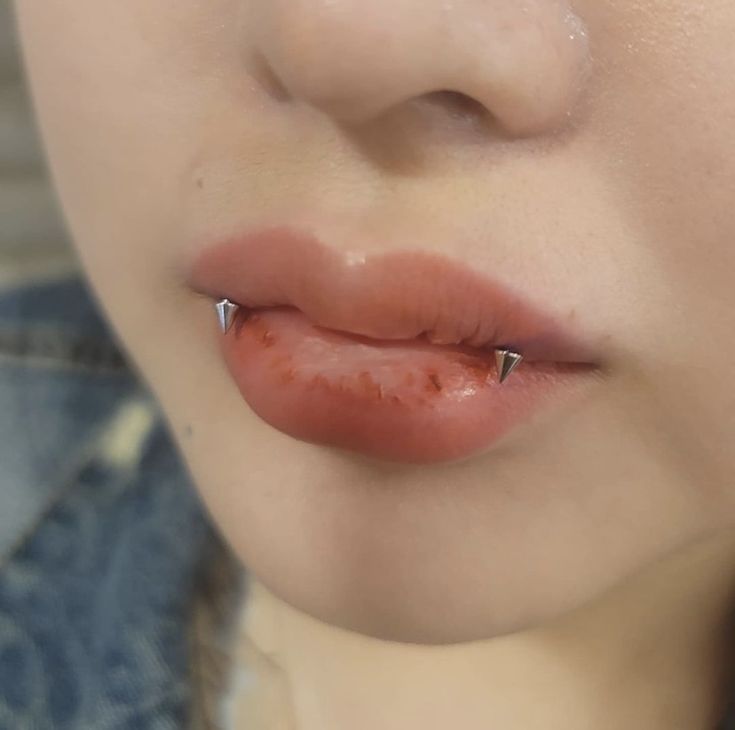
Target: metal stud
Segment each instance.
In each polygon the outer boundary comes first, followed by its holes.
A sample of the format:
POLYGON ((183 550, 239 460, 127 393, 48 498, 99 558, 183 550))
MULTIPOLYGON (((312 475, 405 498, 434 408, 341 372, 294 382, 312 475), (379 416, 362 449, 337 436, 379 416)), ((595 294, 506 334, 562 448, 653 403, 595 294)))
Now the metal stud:
POLYGON ((507 349, 495 349, 495 354, 497 369, 497 374, 498 382, 501 383, 506 379, 523 358, 520 354, 507 349))
POLYGON ((231 302, 226 298, 216 302, 215 306, 220 327, 223 333, 226 333, 229 329, 240 306, 231 302))

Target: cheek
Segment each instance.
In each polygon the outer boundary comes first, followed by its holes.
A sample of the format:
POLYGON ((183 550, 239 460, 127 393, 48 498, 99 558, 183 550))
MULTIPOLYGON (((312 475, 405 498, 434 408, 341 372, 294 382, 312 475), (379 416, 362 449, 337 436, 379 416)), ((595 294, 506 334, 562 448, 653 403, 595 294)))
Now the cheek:
MULTIPOLYGON (((635 316, 629 323, 626 338, 633 352, 640 389, 650 401, 636 403, 636 411, 648 413, 651 433, 657 433, 669 459, 698 491, 700 498, 716 494, 715 504, 732 503, 732 456, 723 445, 735 439, 735 384, 730 374, 735 372, 735 214, 735 135, 735 10, 719 2, 702 9, 696 4, 651 3, 649 12, 629 15, 615 44, 626 53, 618 58, 604 83, 606 122, 594 128, 607 131, 592 144, 613 153, 599 159, 625 228, 633 233, 632 245, 623 253, 636 261, 631 278, 621 283, 621 299, 635 301, 635 316)), ((608 255, 611 261, 622 252, 612 250, 608 255)))
POLYGON ((605 95, 604 112, 608 120, 594 127, 602 131, 598 146, 613 153, 600 160, 627 223, 641 232, 637 247, 651 258, 652 278, 661 277, 677 288, 680 303, 689 293, 694 301, 721 295, 735 305, 731 281, 735 262, 733 194, 735 187, 735 48, 735 9, 731 3, 716 2, 703 4, 654 0, 635 10, 626 11, 625 21, 610 25, 616 32, 602 35, 605 44, 612 43, 617 50, 614 66, 607 66, 607 78, 601 83, 605 95))
POLYGON ((61 0, 50 0, 41 4, 21 0, 18 5, 18 20, 39 123, 42 130, 57 191, 77 247, 93 279, 102 280, 107 300, 123 295, 123 280, 150 282, 172 256, 166 248, 179 240, 180 194, 185 166, 194 153, 202 129, 212 124, 222 98, 240 91, 234 69, 239 62, 232 36, 237 32, 235 24, 222 24, 222 17, 231 17, 228 0, 211 0, 207 3, 183 2, 164 7, 137 0, 121 3, 104 0, 82 0, 72 6, 61 0))

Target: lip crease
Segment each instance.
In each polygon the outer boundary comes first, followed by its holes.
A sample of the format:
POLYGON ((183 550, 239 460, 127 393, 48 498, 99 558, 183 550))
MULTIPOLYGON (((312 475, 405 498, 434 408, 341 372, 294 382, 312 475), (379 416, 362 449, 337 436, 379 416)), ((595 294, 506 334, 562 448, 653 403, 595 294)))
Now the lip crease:
POLYGON ((377 458, 412 463, 429 463, 465 458, 493 444, 518 423, 531 417, 550 396, 578 392, 597 368, 598 359, 591 345, 549 314, 526 302, 519 294, 448 256, 416 249, 371 254, 347 253, 328 247, 311 234, 280 225, 220 241, 196 254, 185 273, 190 289, 216 300, 226 298, 241 306, 229 331, 219 338, 225 362, 244 399, 263 420, 284 433, 304 441, 345 448, 377 458), (493 349, 503 347, 523 354, 523 360, 503 384, 496 383, 493 349))

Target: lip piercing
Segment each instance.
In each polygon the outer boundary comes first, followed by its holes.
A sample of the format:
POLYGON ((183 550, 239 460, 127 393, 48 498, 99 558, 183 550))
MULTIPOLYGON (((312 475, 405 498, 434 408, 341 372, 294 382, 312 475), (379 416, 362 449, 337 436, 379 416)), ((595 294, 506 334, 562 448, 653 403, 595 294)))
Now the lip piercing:
POLYGON ((215 303, 215 306, 220 327, 223 333, 227 333, 232 324, 236 313, 239 308, 239 305, 232 302, 225 298, 215 303))
POLYGON ((497 374, 498 382, 501 383, 506 379, 523 358, 520 354, 507 349, 495 349, 495 356, 497 368, 497 374))
MULTIPOLYGON (((494 349, 496 362, 498 383, 502 383, 522 360, 522 355, 508 349, 503 349, 498 348, 494 349)), ((239 308, 238 304, 231 302, 229 299, 225 298, 215 303, 215 306, 221 331, 226 334, 230 328, 237 312, 239 308)))

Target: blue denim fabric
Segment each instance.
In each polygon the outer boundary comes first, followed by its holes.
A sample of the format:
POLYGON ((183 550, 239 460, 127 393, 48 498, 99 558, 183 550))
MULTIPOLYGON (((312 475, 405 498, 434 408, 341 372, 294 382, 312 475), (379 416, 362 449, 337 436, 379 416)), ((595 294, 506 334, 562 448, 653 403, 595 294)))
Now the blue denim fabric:
POLYGON ((125 360, 81 278, 74 276, 56 282, 30 282, 0 294, 0 730, 93 729, 166 730, 191 726, 192 683, 188 633, 196 591, 207 560, 222 545, 202 507, 168 433, 157 404, 125 360), (132 449, 129 438, 114 440, 115 428, 135 432, 139 447, 132 449))

